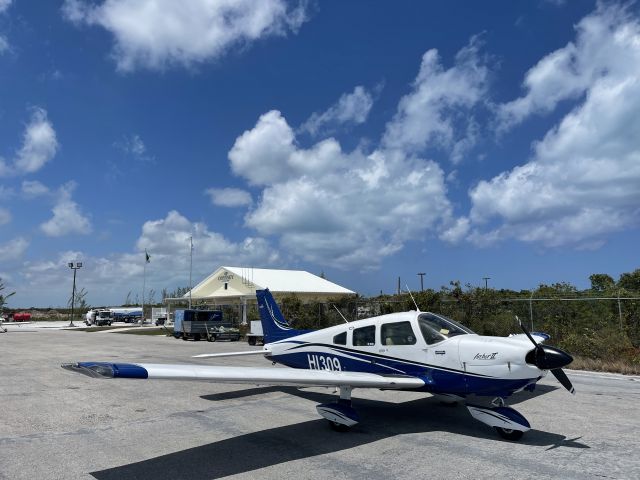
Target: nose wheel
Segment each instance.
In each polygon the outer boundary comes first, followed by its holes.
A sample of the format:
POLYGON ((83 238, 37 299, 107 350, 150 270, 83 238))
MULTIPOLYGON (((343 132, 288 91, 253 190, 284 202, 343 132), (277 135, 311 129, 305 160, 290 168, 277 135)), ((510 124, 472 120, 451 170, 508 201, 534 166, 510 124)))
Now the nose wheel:
POLYGON ((477 420, 489 426, 493 427, 500 436, 504 439, 512 441, 516 441, 522 438, 523 434, 531 428, 525 417, 515 410, 505 405, 504 399, 500 397, 496 397, 491 403, 491 407, 467 404, 467 408, 473 417, 477 420))
POLYGON ((504 439, 512 441, 517 441, 521 439, 524 433, 523 431, 516 430, 512 429, 508 429, 500 427, 494 427, 498 434, 504 439))

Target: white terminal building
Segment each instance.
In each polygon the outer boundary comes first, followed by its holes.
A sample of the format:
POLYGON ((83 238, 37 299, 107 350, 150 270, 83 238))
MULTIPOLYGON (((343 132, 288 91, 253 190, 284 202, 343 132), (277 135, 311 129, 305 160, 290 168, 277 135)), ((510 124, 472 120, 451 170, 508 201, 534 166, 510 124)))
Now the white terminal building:
POLYGON ((171 303, 190 301, 192 305, 205 305, 213 307, 224 305, 235 305, 242 306, 242 323, 246 323, 247 303, 256 303, 255 291, 268 288, 277 300, 293 294, 304 303, 313 302, 326 302, 331 299, 354 295, 355 292, 306 271, 298 270, 285 270, 222 266, 216 270, 194 287, 180 299, 166 299, 171 303))

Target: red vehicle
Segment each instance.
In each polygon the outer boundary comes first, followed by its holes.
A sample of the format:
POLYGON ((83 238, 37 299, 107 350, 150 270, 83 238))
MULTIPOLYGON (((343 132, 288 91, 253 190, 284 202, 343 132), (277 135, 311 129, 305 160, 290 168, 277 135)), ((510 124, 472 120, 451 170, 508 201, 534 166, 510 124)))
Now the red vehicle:
POLYGON ((24 321, 30 321, 31 319, 31 313, 21 312, 19 313, 10 313, 9 316, 9 321, 21 322, 24 321))

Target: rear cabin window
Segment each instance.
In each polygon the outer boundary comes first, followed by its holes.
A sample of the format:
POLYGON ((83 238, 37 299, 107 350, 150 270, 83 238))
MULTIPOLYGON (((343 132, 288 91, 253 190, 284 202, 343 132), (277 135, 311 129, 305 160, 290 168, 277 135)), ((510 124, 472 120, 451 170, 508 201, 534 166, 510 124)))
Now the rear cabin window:
POLYGON ((333 343, 339 345, 346 345, 347 336, 347 332, 342 332, 341 334, 335 335, 333 339, 333 343))
POLYGON ((353 346, 375 346, 375 325, 368 326, 354 329, 353 334, 353 346))
POLYGON ((409 321, 405 321, 401 322, 397 322, 384 324, 381 327, 381 339, 382 345, 412 345, 416 344, 416 338, 409 321))

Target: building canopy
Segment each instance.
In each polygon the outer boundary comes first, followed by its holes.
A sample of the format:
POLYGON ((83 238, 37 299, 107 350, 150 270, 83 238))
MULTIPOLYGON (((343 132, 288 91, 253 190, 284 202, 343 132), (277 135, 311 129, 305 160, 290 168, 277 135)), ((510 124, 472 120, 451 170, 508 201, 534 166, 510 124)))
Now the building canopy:
POLYGON ((296 270, 283 270, 222 266, 195 286, 191 291, 184 295, 186 299, 191 295, 192 300, 233 301, 255 299, 255 291, 267 288, 277 297, 295 294, 305 301, 324 301, 328 299, 348 295, 354 295, 355 292, 306 271, 296 270))

